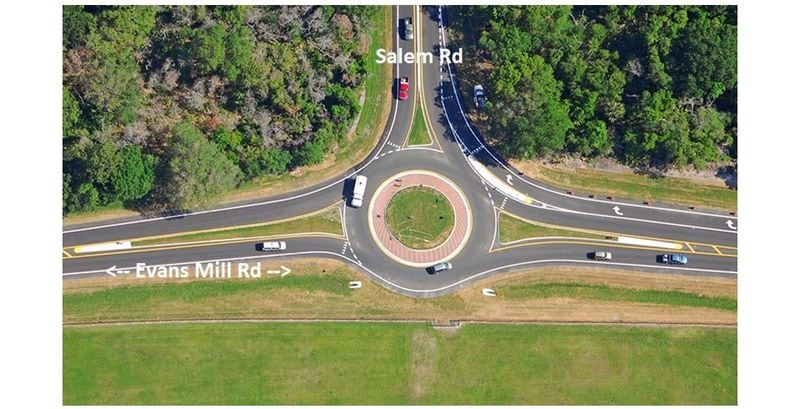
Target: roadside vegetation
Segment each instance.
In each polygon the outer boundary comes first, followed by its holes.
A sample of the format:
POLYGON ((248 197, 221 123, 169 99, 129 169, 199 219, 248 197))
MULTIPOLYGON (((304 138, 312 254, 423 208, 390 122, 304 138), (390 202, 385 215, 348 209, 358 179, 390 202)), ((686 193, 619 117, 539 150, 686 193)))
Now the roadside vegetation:
POLYGON ((148 212, 192 209, 208 206, 238 186, 268 175, 281 175, 298 168, 319 165, 335 151, 336 158, 354 159, 370 150, 383 108, 378 102, 362 113, 359 97, 362 91, 376 93, 381 101, 388 98, 378 84, 383 82, 376 66, 367 55, 386 34, 370 37, 370 27, 386 31, 385 8, 374 6, 65 6, 63 54, 64 150, 64 214, 85 212, 108 206, 148 212), (355 137, 348 137, 360 116, 355 137))
POLYGON ((410 133, 408 143, 409 146, 418 145, 428 145, 432 143, 423 115, 421 103, 418 102, 414 119, 410 133))
MULTIPOLYGON (((391 292, 373 283, 342 263, 325 260, 312 260, 307 262, 283 261, 293 271, 285 277, 270 276, 258 279, 203 280, 153 280, 126 278, 72 280, 64 283, 63 318, 65 324, 152 320, 250 318, 366 319, 439 319, 520 321, 608 321, 621 316, 628 322, 736 323, 736 280, 624 272, 602 269, 545 268, 479 283, 449 295, 428 299, 414 299, 391 292), (497 289, 497 297, 488 298, 480 295, 480 289, 488 286, 497 289), (362 280, 363 288, 356 290, 347 289, 351 280, 362 280)), ((262 269, 276 267, 262 264, 262 269)))
POLYGON ((410 187, 397 192, 390 200, 386 210, 385 219, 388 227, 393 237, 407 247, 414 249, 426 249, 433 248, 444 242, 449 236, 454 226, 455 220, 454 211, 449 201, 444 195, 433 189, 425 187, 410 187))
POLYGON ((709 163, 735 159, 737 155, 737 10, 735 6, 448 6, 454 41, 449 47, 463 47, 470 58, 459 68, 465 91, 481 82, 489 98, 478 125, 485 137, 509 159, 529 159, 569 153, 581 157, 612 157, 629 165, 659 169, 690 166, 702 169, 709 163))
POLYGON ((448 335, 422 324, 372 323, 198 323, 77 328, 64 329, 64 404, 86 404, 186 404, 203 405, 228 404, 453 404, 457 405, 608 404, 737 404, 737 333, 735 329, 622 327, 602 326, 470 324, 448 335))
POLYGON ((520 300, 536 298, 570 298, 644 303, 666 305, 673 305, 703 307, 737 311, 737 300, 725 297, 704 297, 680 291, 647 290, 614 288, 602 285, 590 285, 578 283, 531 283, 506 286, 497 289, 511 300, 520 300))
POLYGON ((508 243, 519 240, 543 237, 571 237, 576 238, 605 239, 605 236, 601 234, 595 234, 563 228, 551 227, 545 225, 535 224, 503 212, 499 212, 499 241, 502 243, 508 243))
POLYGON ((513 164, 532 177, 554 187, 572 191, 589 193, 604 197, 608 195, 634 200, 650 200, 654 202, 667 203, 728 211, 737 210, 737 191, 725 187, 677 177, 655 177, 590 169, 566 169, 544 166, 527 166, 523 163, 513 164))
POLYGON ((181 243, 203 241, 209 240, 254 238, 279 235, 306 233, 322 233, 343 236, 341 217, 338 207, 334 206, 316 214, 302 216, 291 220, 274 223, 235 228, 213 230, 151 238, 142 240, 136 240, 131 243, 135 246, 142 246, 171 243, 181 243))

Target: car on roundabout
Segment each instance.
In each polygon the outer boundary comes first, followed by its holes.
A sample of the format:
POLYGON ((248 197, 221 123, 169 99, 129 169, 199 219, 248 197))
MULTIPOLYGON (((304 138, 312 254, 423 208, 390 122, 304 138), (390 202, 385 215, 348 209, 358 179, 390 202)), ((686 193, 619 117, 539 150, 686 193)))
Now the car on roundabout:
POLYGON ((444 271, 451 270, 453 267, 451 263, 447 262, 441 262, 427 268, 426 271, 431 275, 435 275, 439 273, 444 271))

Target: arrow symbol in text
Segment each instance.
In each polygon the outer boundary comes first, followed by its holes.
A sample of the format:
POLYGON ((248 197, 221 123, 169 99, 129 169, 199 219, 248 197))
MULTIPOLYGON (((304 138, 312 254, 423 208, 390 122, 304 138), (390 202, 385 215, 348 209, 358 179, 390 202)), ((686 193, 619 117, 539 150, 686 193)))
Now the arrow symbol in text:
POLYGON ((281 270, 269 270, 268 269, 267 274, 271 275, 275 275, 280 274, 281 278, 287 275, 292 271, 290 269, 284 266, 281 266, 281 270))

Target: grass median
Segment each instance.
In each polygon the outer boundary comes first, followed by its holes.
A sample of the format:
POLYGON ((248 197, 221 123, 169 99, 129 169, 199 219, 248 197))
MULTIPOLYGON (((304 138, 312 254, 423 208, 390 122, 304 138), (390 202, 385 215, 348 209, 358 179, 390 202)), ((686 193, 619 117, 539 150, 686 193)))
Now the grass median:
POLYGON ((281 235, 308 233, 320 233, 341 236, 343 232, 341 218, 338 207, 334 206, 317 213, 303 216, 290 220, 281 222, 224 229, 219 229, 151 238, 142 240, 135 240, 131 243, 136 246, 158 245, 162 244, 196 242, 201 241, 246 238, 252 238, 281 235))
POLYGON ((225 404, 454 404, 458 405, 609 404, 736 404, 737 380, 737 331, 732 329, 478 324, 468 324, 455 333, 445 334, 423 324, 353 323, 248 323, 202 324, 198 323, 77 328, 65 328, 63 338, 63 402, 69 404, 185 404, 202 405, 225 404))
POLYGON ((432 141, 427 128, 423 115, 421 103, 417 103, 417 107, 409 137, 408 144, 409 146, 418 145, 430 145, 432 141))
POLYGON ((565 237, 576 238, 605 239, 605 235, 591 233, 563 228, 552 227, 545 225, 535 224, 503 212, 499 213, 499 239, 501 243, 508 243, 520 240, 548 237, 565 237))

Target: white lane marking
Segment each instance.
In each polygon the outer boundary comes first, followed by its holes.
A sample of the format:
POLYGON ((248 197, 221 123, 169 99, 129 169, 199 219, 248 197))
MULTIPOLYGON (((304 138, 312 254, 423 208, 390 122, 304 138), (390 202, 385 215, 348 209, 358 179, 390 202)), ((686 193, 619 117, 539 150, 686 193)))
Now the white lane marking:
POLYGON ((623 214, 620 209, 619 206, 614 206, 612 209, 617 215, 622 216, 623 214))
MULTIPOLYGON (((326 251, 306 251, 299 252, 269 255, 263 255, 222 259, 163 264, 150 267, 185 265, 200 263, 211 263, 215 262, 240 261, 295 256, 320 255, 327 255, 343 259, 359 267, 370 275, 392 288, 408 292, 422 294, 432 293, 450 289, 482 276, 505 269, 510 269, 523 266, 547 263, 561 263, 590 264, 599 266, 618 265, 616 266, 655 268, 666 270, 713 273, 733 275, 738 275, 736 271, 706 269, 696 269, 683 267, 657 266, 639 264, 585 260, 555 259, 530 261, 510 264, 494 268, 475 274, 453 283, 435 289, 413 289, 396 284, 375 273, 355 260, 337 253, 326 251)), ((105 272, 105 269, 88 271, 68 273, 62 273, 62 276, 70 276, 96 274, 105 272)), ((126 267, 132 269, 136 267, 126 267)))
POLYGON ((629 244, 638 246, 653 247, 663 248, 675 250, 680 250, 684 247, 682 244, 675 242, 652 240, 632 237, 620 236, 617 238, 617 242, 625 244, 629 244))
POLYGON ((731 220, 727 220, 726 224, 728 228, 733 230, 737 230, 737 228, 738 227, 734 226, 734 222, 731 220))
MULTIPOLYGON (((135 220, 123 222, 62 231, 62 235, 66 234, 130 225, 170 219, 186 217, 254 207, 289 201, 305 197, 327 189, 341 183, 369 166, 374 161, 379 158, 379 155, 383 150, 390 139, 396 120, 398 108, 398 104, 395 103, 391 122, 387 134, 380 147, 369 161, 359 168, 339 179, 334 181, 329 184, 314 190, 301 194, 281 199, 277 199, 248 204, 194 212, 175 215, 135 220)), ((399 77, 399 60, 395 65, 396 77, 399 77)), ((396 30, 396 42, 399 49, 399 30, 396 30)), ((399 5, 396 5, 396 12, 399 17, 399 5)))
MULTIPOLYGON (((456 76, 450 68, 449 64, 443 64, 442 67, 446 68, 451 79, 451 83, 456 101, 460 112, 468 129, 478 143, 483 146, 483 142, 478 138, 467 119, 463 108, 463 104, 459 97, 456 89, 454 80, 456 76)), ((673 212, 722 218, 730 218, 728 216, 717 214, 677 209, 666 208, 654 206, 648 206, 635 204, 621 203, 626 206, 662 211, 673 212)), ((572 196, 566 194, 534 183, 524 178, 520 178, 523 182, 533 187, 555 194, 574 199, 600 203, 606 201, 596 199, 572 196)), ((446 31, 440 19, 440 32, 442 35, 442 47, 447 47, 446 31)), ((488 148, 487 151, 494 160, 507 171, 512 172, 512 170, 495 156, 488 148)), ((453 129, 456 138, 460 138, 453 129)), ((732 233, 734 232, 723 230, 718 230, 726 232, 732 233)), ((444 106, 442 110, 446 111, 444 106)))
POLYGON ((471 155, 467 157, 469 165, 478 174, 480 179, 483 180, 495 189, 498 190, 508 197, 511 197, 518 201, 529 205, 533 203, 534 200, 529 196, 510 186, 492 172, 490 170, 471 155))
POLYGON ((77 254, 97 252, 114 251, 128 249, 132 249, 132 243, 129 241, 118 241, 114 242, 109 242, 77 246, 73 248, 73 252, 77 254))

